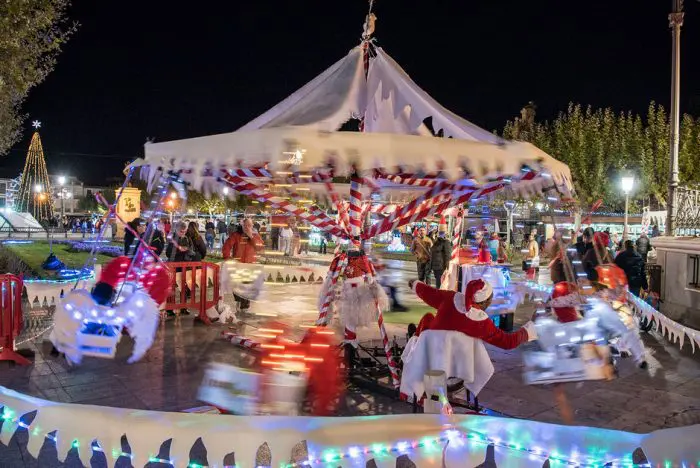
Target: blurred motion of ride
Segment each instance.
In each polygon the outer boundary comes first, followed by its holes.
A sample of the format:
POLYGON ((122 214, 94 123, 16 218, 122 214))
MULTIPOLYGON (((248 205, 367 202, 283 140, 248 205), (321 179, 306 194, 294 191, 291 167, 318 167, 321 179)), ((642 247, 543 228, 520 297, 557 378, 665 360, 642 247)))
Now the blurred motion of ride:
POLYGON ((301 415, 328 416, 336 413, 344 388, 344 378, 341 367, 340 350, 334 331, 324 328, 314 327, 308 329, 299 343, 288 339, 289 329, 286 325, 276 322, 257 329, 252 338, 260 340, 258 345, 249 350, 255 355, 250 369, 218 363, 210 363, 197 396, 201 401, 211 404, 224 412, 242 415, 264 414, 273 415, 301 415))

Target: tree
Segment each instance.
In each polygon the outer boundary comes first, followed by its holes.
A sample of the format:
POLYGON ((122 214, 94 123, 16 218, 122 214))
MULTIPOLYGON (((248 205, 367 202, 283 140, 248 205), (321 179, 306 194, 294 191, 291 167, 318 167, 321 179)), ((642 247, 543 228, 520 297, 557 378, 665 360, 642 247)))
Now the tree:
MULTIPOLYGON (((618 184, 622 173, 631 170, 639 181, 632 198, 654 200, 656 204, 665 205, 667 194, 669 141, 668 137, 670 130, 668 116, 663 107, 651 102, 645 118, 627 111, 617 114, 609 108, 603 109, 584 108, 578 104, 572 104, 552 122, 539 123, 534 121, 534 115, 523 110, 522 116, 506 123, 503 132, 505 138, 529 141, 569 166, 578 198, 582 205, 586 206, 598 199, 603 199, 609 208, 621 210, 624 205, 624 199, 618 184)), ((700 157, 700 121, 686 115, 682 118, 679 162, 681 183, 691 185, 700 183, 700 165, 696 164, 700 157)), ((534 109, 531 102, 526 109, 534 109)))
POLYGON ((62 45, 66 42, 77 26, 67 24, 66 10, 71 0, 4 0, 0 5, 0 155, 5 154, 21 135, 21 126, 26 117, 21 112, 21 105, 32 88, 42 82, 53 69, 62 45))

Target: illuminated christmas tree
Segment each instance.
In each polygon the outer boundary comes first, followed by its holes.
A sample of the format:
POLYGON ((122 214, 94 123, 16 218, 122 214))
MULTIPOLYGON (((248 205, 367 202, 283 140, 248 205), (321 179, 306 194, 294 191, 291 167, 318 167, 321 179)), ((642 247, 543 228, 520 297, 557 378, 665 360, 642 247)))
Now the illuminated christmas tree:
POLYGON ((20 186, 14 202, 14 210, 20 212, 29 212, 38 220, 47 220, 53 217, 53 204, 52 191, 49 179, 40 136, 38 130, 41 126, 40 122, 35 120, 32 125, 36 129, 32 137, 21 178, 20 186))

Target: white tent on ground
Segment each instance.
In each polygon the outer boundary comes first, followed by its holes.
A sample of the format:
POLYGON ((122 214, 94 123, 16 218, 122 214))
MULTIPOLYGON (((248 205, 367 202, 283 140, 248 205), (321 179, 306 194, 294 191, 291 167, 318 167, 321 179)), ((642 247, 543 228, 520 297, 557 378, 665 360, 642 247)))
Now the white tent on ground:
POLYGON ((456 178, 466 169, 475 179, 517 174, 523 166, 542 168, 547 177, 539 177, 516 188, 525 192, 540 190, 554 184, 560 191, 567 192, 572 187, 569 168, 529 143, 506 141, 447 110, 417 85, 399 65, 381 48, 367 42, 353 49, 344 57, 290 96, 235 132, 191 139, 149 144, 145 145, 145 165, 183 169, 194 188, 202 188, 210 178, 199 174, 211 174, 220 168, 244 167, 265 164, 272 170, 286 170, 292 162, 299 172, 325 166, 331 156, 336 166, 336 175, 347 175, 357 163, 364 170, 380 168, 390 171, 398 167, 416 172, 442 170, 447 177, 456 178), (364 133, 336 131, 351 118, 363 119, 364 133), (370 55, 365 75, 365 49, 370 55), (424 125, 429 117, 433 132, 424 125))
POLYGON ((9 236, 14 234, 41 233, 45 232, 44 228, 30 213, 24 212, 16 212, 4 210, 5 211, 0 211, 0 235, 9 236))

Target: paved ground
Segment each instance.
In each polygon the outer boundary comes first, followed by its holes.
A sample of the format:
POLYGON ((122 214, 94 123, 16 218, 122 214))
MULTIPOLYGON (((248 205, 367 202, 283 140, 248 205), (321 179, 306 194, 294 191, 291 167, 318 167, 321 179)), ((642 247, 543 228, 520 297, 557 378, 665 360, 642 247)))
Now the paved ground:
MULTIPOLYGON (((28 344, 37 352, 33 366, 12 368, 0 362, 0 384, 37 397, 63 402, 170 411, 178 411, 200 405, 196 396, 205 366, 211 361, 245 365, 250 356, 218 337, 224 326, 193 326, 192 317, 183 317, 163 323, 153 346, 143 360, 133 365, 125 364, 131 350, 130 339, 124 338, 115 360, 88 359, 79 367, 71 368, 61 358, 49 356, 50 346, 40 338, 28 344)), ((700 423, 700 354, 693 356, 688 345, 682 350, 654 332, 644 337, 650 356, 648 370, 637 369, 628 359, 620 364, 620 378, 613 381, 567 385, 567 392, 576 411, 576 424, 639 432, 700 423)), ((504 351, 488 347, 497 372, 480 395, 481 404, 508 415, 548 422, 561 422, 551 389, 524 385, 521 380, 521 350, 504 351)), ((309 324, 316 320, 316 285, 272 285, 252 310, 265 316, 248 317, 240 330, 242 334, 254 334, 255 327, 272 316, 290 323, 309 324)), ((352 388, 342 415, 366 415, 411 412, 409 405, 352 388)), ((398 279, 403 280, 412 275, 411 265, 395 264, 398 279)), ((524 323, 531 314, 531 308, 525 307, 516 314, 516 326, 524 323)), ((405 335, 404 327, 389 325, 389 335, 405 335)), ((378 331, 369 329, 361 334, 362 338, 378 337, 378 331)), ((409 304, 411 294, 404 290, 403 294, 409 304)), ((0 455, 0 466, 16 466, 3 463, 0 455)))

